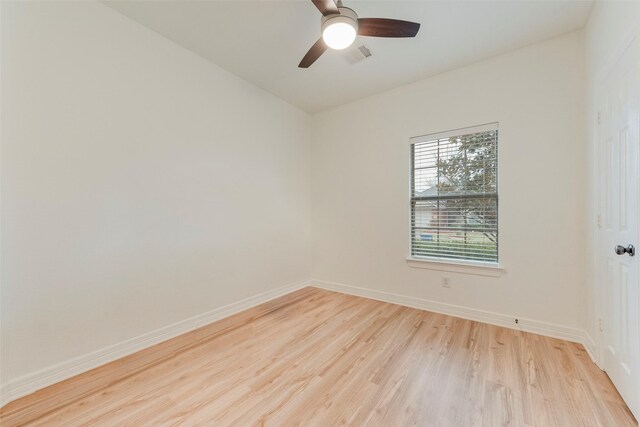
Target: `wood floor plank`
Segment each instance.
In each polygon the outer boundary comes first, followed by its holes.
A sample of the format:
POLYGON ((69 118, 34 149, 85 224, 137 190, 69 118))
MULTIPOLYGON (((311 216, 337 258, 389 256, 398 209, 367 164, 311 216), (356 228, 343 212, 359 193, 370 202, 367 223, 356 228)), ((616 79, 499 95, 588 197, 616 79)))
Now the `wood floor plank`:
POLYGON ((592 363, 582 345, 443 315, 313 288, 306 288, 93 370, 10 403, 0 410, 0 425, 69 426, 139 426, 228 425, 317 426, 340 425, 395 426, 411 425, 432 426, 630 426, 638 425, 606 375, 592 363))

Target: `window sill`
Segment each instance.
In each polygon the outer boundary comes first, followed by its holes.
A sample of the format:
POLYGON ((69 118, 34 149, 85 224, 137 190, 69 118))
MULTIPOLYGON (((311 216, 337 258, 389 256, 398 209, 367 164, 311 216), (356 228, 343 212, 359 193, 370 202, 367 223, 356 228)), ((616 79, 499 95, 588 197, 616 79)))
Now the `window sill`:
POLYGON ((407 264, 411 267, 467 274, 495 277, 499 277, 505 273, 506 273, 505 269, 497 264, 484 263, 480 262, 469 262, 461 261, 420 258, 406 258, 407 264))

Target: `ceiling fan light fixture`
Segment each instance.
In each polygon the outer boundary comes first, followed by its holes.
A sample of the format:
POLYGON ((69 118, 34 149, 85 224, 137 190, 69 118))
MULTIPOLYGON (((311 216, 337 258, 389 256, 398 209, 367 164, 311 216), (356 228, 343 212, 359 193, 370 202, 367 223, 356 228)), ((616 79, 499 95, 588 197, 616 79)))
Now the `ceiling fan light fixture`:
POLYGON ((340 15, 330 15, 324 18, 322 22, 322 37, 325 43, 332 49, 339 50, 349 47, 355 40, 357 33, 357 16, 351 9, 345 8, 340 8, 340 15))
POLYGON ((419 23, 395 19, 377 18, 358 18, 357 14, 352 9, 344 7, 341 0, 312 0, 312 2, 322 15, 321 22, 321 37, 310 48, 299 63, 298 68, 308 68, 329 48, 339 50, 349 47, 355 40, 357 36, 362 36, 388 38, 411 38, 416 36, 420 28, 419 23))

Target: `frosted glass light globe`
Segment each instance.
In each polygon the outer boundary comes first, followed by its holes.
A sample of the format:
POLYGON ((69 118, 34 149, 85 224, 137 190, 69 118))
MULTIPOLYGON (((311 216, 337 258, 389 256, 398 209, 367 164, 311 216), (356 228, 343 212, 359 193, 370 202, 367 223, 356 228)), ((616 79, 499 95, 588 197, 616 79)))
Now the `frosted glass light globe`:
POLYGON ((338 50, 346 48, 352 44, 356 37, 356 31, 355 27, 345 20, 334 19, 338 22, 328 22, 322 33, 322 37, 324 41, 330 48, 338 50))

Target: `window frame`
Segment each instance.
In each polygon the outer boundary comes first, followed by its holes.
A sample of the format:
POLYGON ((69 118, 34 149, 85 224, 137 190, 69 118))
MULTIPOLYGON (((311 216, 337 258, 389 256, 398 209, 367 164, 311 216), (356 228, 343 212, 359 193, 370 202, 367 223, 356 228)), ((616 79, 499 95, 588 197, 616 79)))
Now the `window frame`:
POLYGON ((496 229, 498 238, 496 252, 497 262, 489 261, 469 260, 443 257, 413 256, 413 237, 414 231, 412 202, 413 198, 413 183, 415 170, 414 165, 414 144, 424 142, 464 135, 494 130, 498 131, 498 139, 502 137, 499 127, 499 122, 493 122, 475 126, 471 126, 413 137, 409 138, 409 186, 408 215, 409 219, 408 224, 408 256, 406 260, 409 267, 423 268, 460 273, 473 274, 498 277, 506 271, 501 264, 502 259, 501 255, 500 228, 501 217, 500 210, 500 187, 499 183, 500 157, 500 142, 497 143, 497 152, 496 189, 497 216, 496 229))

